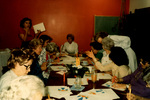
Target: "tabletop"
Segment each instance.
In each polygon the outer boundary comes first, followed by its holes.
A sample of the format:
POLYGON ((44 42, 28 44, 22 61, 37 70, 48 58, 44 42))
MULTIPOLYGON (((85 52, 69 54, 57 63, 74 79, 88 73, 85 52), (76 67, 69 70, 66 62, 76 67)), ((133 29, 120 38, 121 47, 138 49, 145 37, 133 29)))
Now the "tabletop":
MULTIPOLYGON (((73 86, 68 85, 67 78, 70 78, 70 75, 67 73, 66 72, 65 79, 65 83, 64 80, 64 76, 56 73, 59 71, 51 71, 50 74, 48 81, 47 86, 67 86, 71 88, 73 86)), ((93 89, 93 84, 96 90, 97 89, 110 89, 107 87, 101 85, 105 83, 108 81, 110 81, 110 79, 100 79, 96 81, 94 85, 93 82, 90 80, 88 80, 88 85, 83 85, 85 88, 81 91, 83 92, 93 89)), ((126 95, 127 91, 121 91, 113 89, 113 91, 121 98, 119 99, 114 99, 117 100, 127 100, 126 97, 126 95)), ((80 93, 80 91, 71 91, 73 94, 70 95, 76 95, 80 93)), ((61 99, 54 98, 54 99, 59 100, 65 100, 65 98, 61 98, 61 99)), ((56 64, 55 66, 57 66, 56 64)))

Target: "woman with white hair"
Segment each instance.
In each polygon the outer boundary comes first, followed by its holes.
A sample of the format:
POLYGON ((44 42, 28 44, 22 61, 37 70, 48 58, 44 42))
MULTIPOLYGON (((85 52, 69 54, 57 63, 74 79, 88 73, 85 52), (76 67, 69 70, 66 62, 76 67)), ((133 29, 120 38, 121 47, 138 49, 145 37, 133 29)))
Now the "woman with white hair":
POLYGON ((0 92, 0 96, 1 100, 42 100, 42 98, 44 94, 44 84, 38 77, 31 75, 24 75, 26 76, 21 76, 15 79, 10 83, 10 87, 8 89, 4 89, 0 92))

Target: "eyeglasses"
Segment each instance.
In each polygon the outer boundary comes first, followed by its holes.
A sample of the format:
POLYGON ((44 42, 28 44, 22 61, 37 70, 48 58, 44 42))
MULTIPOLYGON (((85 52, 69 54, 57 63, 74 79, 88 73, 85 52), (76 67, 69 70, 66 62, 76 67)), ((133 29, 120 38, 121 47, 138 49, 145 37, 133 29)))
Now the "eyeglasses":
POLYGON ((29 70, 31 65, 24 65, 26 68, 26 70, 29 70))

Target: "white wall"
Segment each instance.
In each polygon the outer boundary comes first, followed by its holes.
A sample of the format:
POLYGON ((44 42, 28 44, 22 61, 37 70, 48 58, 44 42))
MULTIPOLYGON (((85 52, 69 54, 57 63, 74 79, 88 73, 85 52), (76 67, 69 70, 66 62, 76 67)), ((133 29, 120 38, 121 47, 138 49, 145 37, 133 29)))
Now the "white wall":
POLYGON ((150 7, 150 0, 130 0, 129 12, 130 10, 133 14, 135 10, 135 9, 146 8, 146 7, 150 7))

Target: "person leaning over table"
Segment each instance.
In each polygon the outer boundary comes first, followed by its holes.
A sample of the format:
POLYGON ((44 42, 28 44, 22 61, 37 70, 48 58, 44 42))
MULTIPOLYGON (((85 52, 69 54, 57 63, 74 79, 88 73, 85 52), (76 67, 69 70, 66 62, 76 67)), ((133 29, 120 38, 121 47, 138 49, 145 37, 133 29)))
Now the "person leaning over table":
POLYGON ((114 46, 118 46, 123 48, 125 51, 128 57, 129 61, 129 65, 128 65, 133 73, 137 68, 137 60, 135 52, 132 50, 131 45, 131 41, 129 37, 128 36, 114 35, 108 35, 108 33, 104 32, 98 32, 100 33, 96 33, 96 35, 94 37, 95 41, 100 42, 98 43, 102 43, 102 40, 106 37, 107 37, 111 38, 114 42, 114 46))
POLYGON ((109 58, 109 55, 111 51, 111 48, 114 47, 114 42, 111 38, 107 37, 105 37, 102 41, 102 46, 103 50, 104 50, 102 59, 101 60, 102 65, 106 65, 112 62, 109 58))
MULTIPOLYGON (((26 76, 21 76, 13 80, 10 84, 9 89, 5 89, 0 92, 0 96, 1 100, 42 100, 42 98, 44 94, 44 84, 38 77, 31 75, 24 75, 26 76)), ((48 100, 52 100, 50 99, 45 99, 48 100)))
POLYGON ((92 42, 90 43, 91 49, 93 52, 98 61, 102 62, 101 61, 101 58, 102 60, 104 50, 102 48, 102 44, 101 44, 97 42, 92 42))
POLYGON ((29 45, 29 49, 33 50, 35 53, 36 58, 34 59, 32 64, 31 67, 31 71, 27 74, 32 75, 34 75, 39 77, 44 83, 46 86, 47 80, 47 79, 43 77, 42 72, 46 70, 47 68, 47 66, 48 62, 44 62, 40 67, 38 60, 38 56, 41 54, 42 48, 42 41, 39 39, 34 39, 30 41, 29 45))
POLYGON ((52 38, 50 36, 46 35, 42 35, 38 38, 41 39, 43 44, 42 45, 42 51, 40 55, 38 56, 39 58, 39 64, 42 65, 42 63, 47 61, 46 58, 46 48, 47 44, 51 42, 52 40, 52 38))
POLYGON ((57 59, 59 56, 59 52, 60 52, 59 48, 56 43, 52 42, 50 43, 48 43, 46 47, 46 55, 50 63, 54 63, 59 61, 59 59, 57 59))
POLYGON ((11 51, 11 55, 9 59, 8 60, 7 66, 10 70, 5 73, 0 79, 0 91, 6 88, 7 90, 9 86, 11 81, 20 76, 21 76, 29 74, 27 73, 30 72, 30 67, 32 63, 35 56, 34 57, 34 52, 32 50, 26 49, 14 49, 11 51))
POLYGON ((103 65, 98 61, 97 60, 94 55, 93 52, 91 51, 92 53, 88 54, 88 56, 92 58, 94 62, 97 69, 101 71, 111 71, 112 75, 113 76, 117 76, 115 77, 121 78, 130 74, 131 74, 131 71, 129 67, 128 66, 128 59, 126 54, 124 50, 120 47, 113 47, 112 46, 111 51, 109 55, 110 60, 112 60, 112 62, 104 66, 105 65, 103 65))
POLYGON ((121 84, 114 84, 113 88, 114 87, 125 88, 130 86, 126 84, 130 84, 131 88, 131 96, 128 92, 127 94, 127 98, 131 100, 150 100, 150 89, 149 85, 150 81, 150 59, 149 55, 144 56, 143 54, 143 58, 142 56, 140 62, 139 66, 136 70, 136 71, 129 75, 122 78, 115 78, 115 82, 123 83, 121 84))
POLYGON ((65 53, 69 55, 73 55, 73 56, 78 53, 78 45, 75 41, 74 43, 74 35, 72 34, 68 34, 67 37, 67 42, 63 43, 65 44, 61 46, 61 53, 65 53))
POLYGON ((29 18, 26 17, 24 18, 20 21, 20 25, 19 34, 18 33, 19 38, 22 42, 21 48, 22 47, 23 48, 27 48, 30 41, 34 38, 38 38, 38 37, 40 34, 41 33, 39 29, 37 34, 36 35, 33 29, 32 28, 32 20, 29 18))

